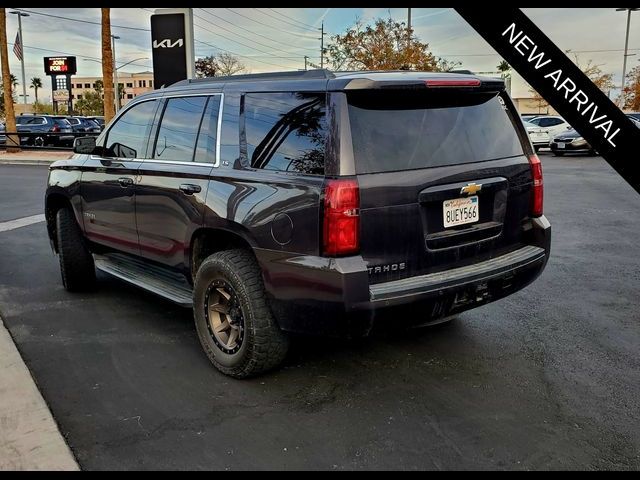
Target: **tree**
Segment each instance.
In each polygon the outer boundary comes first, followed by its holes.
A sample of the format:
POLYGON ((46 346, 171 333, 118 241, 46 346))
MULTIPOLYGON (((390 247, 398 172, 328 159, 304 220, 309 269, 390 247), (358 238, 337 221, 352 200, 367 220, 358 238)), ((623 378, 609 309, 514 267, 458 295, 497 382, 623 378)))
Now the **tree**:
POLYGON ((107 123, 112 119, 115 114, 114 84, 113 79, 113 54, 111 44, 110 8, 101 8, 102 18, 101 24, 102 30, 102 67, 103 77, 104 99, 104 110, 105 122, 107 123))
POLYGON ((99 79, 95 81, 94 86, 95 84, 94 89, 98 94, 102 94, 104 90, 104 84, 102 80, 99 79))
POLYGON ((532 97, 531 97, 533 101, 538 109, 538 113, 543 113, 542 110, 544 109, 546 114, 548 111, 549 104, 535 89, 531 88, 529 88, 529 92, 531 93, 532 97))
POLYGON ((206 77, 229 76, 246 71, 246 68, 237 57, 231 54, 223 52, 217 54, 197 59, 195 63, 196 76, 200 78, 206 77))
POLYGON ((218 72, 219 76, 229 76, 246 71, 245 67, 240 61, 237 57, 229 53, 222 52, 217 55, 216 59, 218 66, 218 72))
POLYGON ((581 64, 578 55, 574 53, 574 62, 587 77, 599 88, 606 94, 608 95, 610 91, 615 85, 613 82, 613 74, 604 74, 601 68, 602 65, 594 64, 592 60, 588 60, 586 64, 581 64))
POLYGON ((100 94, 96 91, 92 92, 89 91, 84 94, 82 99, 78 100, 75 105, 75 110, 82 115, 103 115, 104 110, 104 106, 103 101, 100 94))
POLYGON ((202 58, 198 58, 195 63, 196 77, 200 78, 207 77, 212 77, 219 76, 217 74, 218 66, 216 61, 215 56, 207 56, 202 58))
POLYGON ((386 19, 378 18, 373 26, 364 24, 359 20, 343 34, 333 35, 327 49, 330 63, 335 70, 347 69, 352 70, 397 70, 448 71, 460 64, 456 62, 449 62, 432 54, 427 43, 421 43, 414 34, 412 29, 408 29, 404 22, 397 22, 390 18, 386 19))
POLYGON ((625 86, 620 99, 623 107, 632 111, 640 111, 640 66, 636 66, 625 75, 625 86))
MULTIPOLYGON (((7 133, 6 138, 7 152, 20 152, 20 142, 18 137, 15 133, 16 129, 15 115, 11 88, 3 88, 3 95, 5 111, 5 128, 7 133), (13 131, 13 135, 8 133, 13 131)), ((6 29, 6 8, 0 8, 0 61, 2 72, 2 84, 5 86, 13 86, 9 65, 6 29)))
POLYGON ((501 72, 501 77, 504 79, 509 78, 511 75, 511 67, 509 63, 504 60, 499 63, 500 64, 496 66, 496 69, 501 72))
POLYGON ((38 77, 32 77, 31 80, 30 88, 34 88, 35 101, 34 106, 37 113, 38 97, 38 89, 43 87, 42 86, 42 80, 38 77))

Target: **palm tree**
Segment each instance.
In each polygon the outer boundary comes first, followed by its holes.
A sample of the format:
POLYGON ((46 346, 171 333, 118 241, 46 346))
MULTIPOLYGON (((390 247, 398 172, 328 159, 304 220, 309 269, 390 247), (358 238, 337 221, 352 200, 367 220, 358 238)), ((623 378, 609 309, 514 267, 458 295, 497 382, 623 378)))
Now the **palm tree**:
POLYGON ((41 78, 37 77, 32 77, 31 80, 30 88, 34 88, 35 101, 37 104, 38 100, 38 89, 43 87, 41 78))
POLYGON ((501 61, 499 65, 496 67, 498 71, 500 71, 502 75, 501 74, 502 78, 508 78, 510 75, 511 67, 507 61, 503 60, 504 61, 501 61))
MULTIPOLYGON (((3 90, 5 113, 5 117, 7 137, 6 143, 7 151, 11 153, 20 151, 20 144, 19 137, 15 134, 16 130, 15 115, 11 93, 7 89, 3 90), (14 132, 13 134, 8 132, 14 132)), ((6 29, 6 8, 0 8, 0 61, 2 73, 2 83, 5 85, 13 85, 13 79, 17 80, 14 76, 10 75, 10 66, 9 68, 6 29)))
POLYGON ((36 112, 37 114, 38 96, 38 89, 43 87, 41 78, 37 77, 33 77, 31 80, 30 88, 34 88, 35 100, 35 104, 34 104, 36 112))
POLYGON ((101 8, 102 16, 101 26, 102 48, 102 65, 104 96, 104 110, 105 122, 109 122, 115 113, 114 85, 113 78, 113 54, 111 44, 110 8, 101 8))

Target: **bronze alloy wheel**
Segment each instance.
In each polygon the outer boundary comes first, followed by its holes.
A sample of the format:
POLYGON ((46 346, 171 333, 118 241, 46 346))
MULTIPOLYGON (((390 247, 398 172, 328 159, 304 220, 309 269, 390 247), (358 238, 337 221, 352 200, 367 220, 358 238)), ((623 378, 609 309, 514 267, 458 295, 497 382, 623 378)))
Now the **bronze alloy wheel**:
POLYGON ((205 297, 204 311, 208 330, 211 337, 218 348, 226 354, 233 354, 237 352, 242 345, 244 334, 244 320, 241 309, 239 305, 237 297, 232 287, 225 280, 214 280, 208 287, 205 297))

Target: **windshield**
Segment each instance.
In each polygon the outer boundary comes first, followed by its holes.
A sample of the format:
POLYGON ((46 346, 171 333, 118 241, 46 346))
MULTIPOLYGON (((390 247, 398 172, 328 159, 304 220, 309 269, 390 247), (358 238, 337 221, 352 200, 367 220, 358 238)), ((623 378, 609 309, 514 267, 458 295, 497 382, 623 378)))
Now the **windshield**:
POLYGON ((348 94, 349 114, 356 170, 358 174, 408 170, 448 165, 469 163, 522 155, 523 147, 502 98, 495 92, 471 93, 461 91, 417 93, 413 91, 408 92, 372 91, 361 90, 348 94))

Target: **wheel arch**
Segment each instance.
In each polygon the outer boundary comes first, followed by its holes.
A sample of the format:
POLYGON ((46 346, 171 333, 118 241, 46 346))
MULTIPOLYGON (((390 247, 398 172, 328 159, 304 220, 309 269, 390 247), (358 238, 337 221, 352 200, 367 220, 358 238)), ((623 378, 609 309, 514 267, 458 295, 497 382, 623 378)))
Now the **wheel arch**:
POLYGON ((246 229, 240 225, 230 222, 226 222, 222 224, 213 226, 207 226, 197 229, 192 235, 190 243, 188 263, 187 263, 192 280, 194 278, 200 265, 207 257, 216 252, 235 248, 239 248, 247 250, 253 253, 253 250, 257 245, 256 241, 246 229))
POLYGON ((56 231, 56 213, 62 208, 71 208, 80 226, 81 224, 78 218, 78 215, 73 208, 71 200, 64 190, 60 189, 47 192, 45 200, 45 216, 48 234, 54 252, 58 253, 58 249, 56 231))

